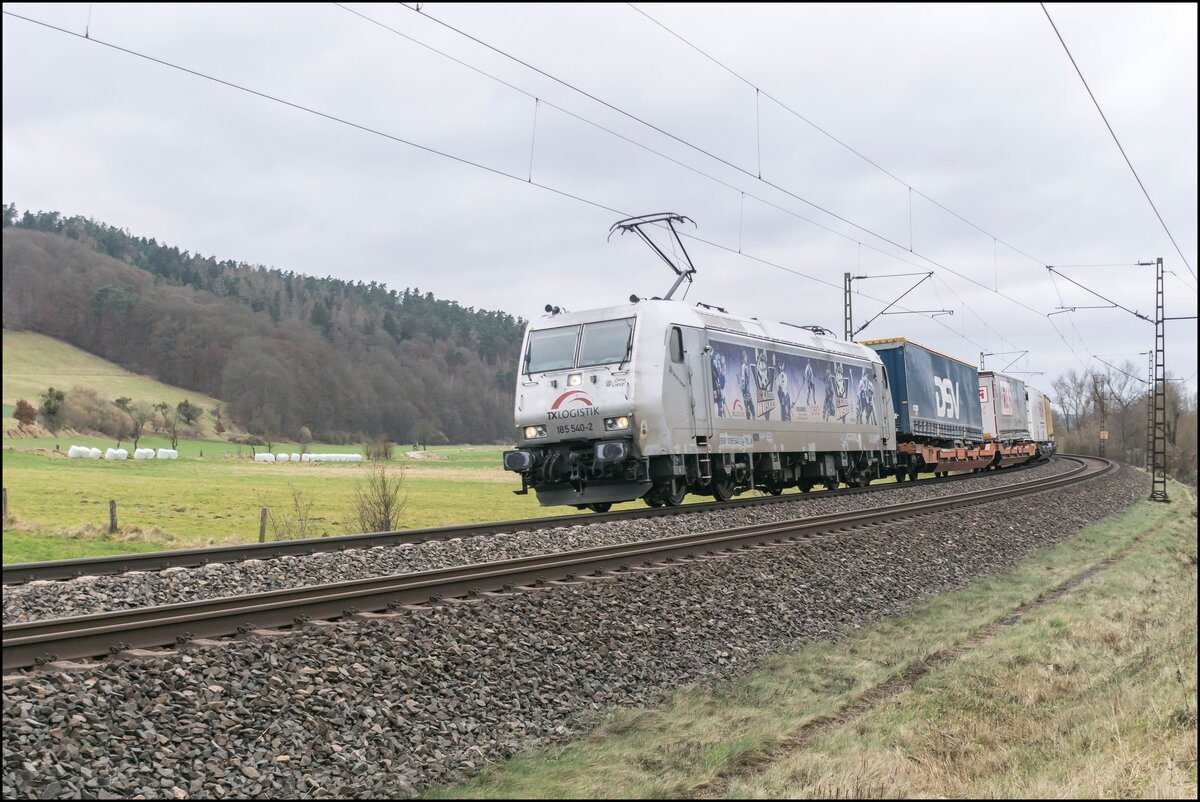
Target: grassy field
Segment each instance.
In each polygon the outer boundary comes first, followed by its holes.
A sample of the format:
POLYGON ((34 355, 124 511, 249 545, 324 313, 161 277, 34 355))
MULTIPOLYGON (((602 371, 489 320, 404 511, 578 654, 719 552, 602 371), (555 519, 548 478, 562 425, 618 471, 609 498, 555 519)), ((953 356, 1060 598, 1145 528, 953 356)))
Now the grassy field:
MULTIPOLYGON (((6 449, 3 455, 4 484, 7 489, 10 513, 17 520, 6 529, 3 550, 4 563, 117 553, 136 549, 181 548, 258 539, 259 509, 264 506, 285 514, 291 513, 293 488, 310 504, 313 536, 359 532, 353 513, 356 487, 368 471, 367 464, 319 463, 263 464, 235 456, 236 447, 216 441, 179 441, 179 461, 138 461, 70 460, 37 447, 36 441, 20 440, 18 449, 6 449), (106 534, 109 499, 116 500, 122 532, 111 537, 106 534)), ((540 508, 533 496, 515 496, 513 476, 499 469, 501 448, 441 448, 445 461, 396 460, 391 464, 405 472, 404 486, 408 501, 402 517, 404 528, 443 525, 449 523, 561 514, 563 510, 540 508)), ((349 446, 319 446, 313 451, 354 453, 359 450, 349 446)), ((164 446, 161 438, 142 439, 143 448, 164 446)), ((93 445, 89 438, 73 438, 70 443, 93 445)), ((97 448, 111 446, 110 442, 96 441, 97 448)))
POLYGON ((916 606, 910 614, 865 627, 839 643, 816 642, 798 652, 773 657, 756 673, 708 691, 685 688, 660 708, 616 711, 589 737, 566 747, 534 751, 489 769, 472 783, 429 791, 429 798, 698 797, 750 798, 933 797, 975 798, 1112 797, 1195 798, 1197 793, 1197 598, 1195 498, 1174 484, 1172 506, 1143 502, 1008 572, 916 606), (1119 558, 1092 575, 1088 570, 1112 557, 1119 558), (1063 595, 1038 596, 1057 586, 1067 587, 1063 595))
POLYGON ((164 384, 142 375, 132 373, 110 362, 56 339, 34 333, 3 330, 2 398, 5 418, 11 418, 11 407, 22 397, 37 407, 39 395, 50 385, 65 391, 76 385, 96 389, 104 398, 113 399, 123 396, 150 403, 165 401, 173 405, 187 398, 194 404, 210 408, 220 402, 208 396, 164 384))

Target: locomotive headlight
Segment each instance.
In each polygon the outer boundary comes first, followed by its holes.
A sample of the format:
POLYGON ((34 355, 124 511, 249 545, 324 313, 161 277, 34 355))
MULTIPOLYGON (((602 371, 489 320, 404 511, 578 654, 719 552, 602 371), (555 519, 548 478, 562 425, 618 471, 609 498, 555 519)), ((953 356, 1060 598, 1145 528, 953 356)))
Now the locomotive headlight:
POLYGON ((582 385, 582 373, 577 373, 575 374, 570 374, 568 377, 568 386, 577 387, 582 385))
POLYGON ((534 439, 544 437, 546 436, 546 427, 543 425, 539 425, 535 426, 527 426, 524 430, 524 435, 526 439, 534 439))
POLYGON ((616 431, 628 429, 630 426, 630 419, 626 416, 622 416, 618 417, 605 419, 605 427, 606 431, 616 431))

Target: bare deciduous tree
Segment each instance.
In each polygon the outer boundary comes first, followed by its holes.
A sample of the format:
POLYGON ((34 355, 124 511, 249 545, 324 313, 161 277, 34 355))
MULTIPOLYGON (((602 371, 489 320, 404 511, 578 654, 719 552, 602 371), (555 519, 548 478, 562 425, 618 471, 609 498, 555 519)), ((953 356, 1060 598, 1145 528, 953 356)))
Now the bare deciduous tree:
POLYGON ((407 500, 406 494, 402 495, 404 476, 404 470, 389 468, 385 462, 375 462, 369 467, 367 476, 356 486, 355 510, 359 531, 365 533, 391 531, 397 527, 407 500))
POLYGON ((268 518, 275 540, 283 540, 300 539, 315 536, 310 527, 312 503, 311 499, 305 498, 302 491, 291 482, 287 482, 292 504, 281 508, 273 505, 262 504, 269 507, 268 518))

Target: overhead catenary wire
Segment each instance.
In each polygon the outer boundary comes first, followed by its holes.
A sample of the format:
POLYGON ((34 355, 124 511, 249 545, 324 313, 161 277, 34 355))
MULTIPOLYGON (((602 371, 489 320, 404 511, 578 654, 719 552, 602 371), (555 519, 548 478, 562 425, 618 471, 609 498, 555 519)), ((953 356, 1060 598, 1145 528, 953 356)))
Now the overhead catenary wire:
MULTIPOLYGON (((619 216, 628 217, 630 213, 541 182, 531 180, 531 176, 523 177, 431 147, 334 115, 180 65, 144 53, 93 37, 85 37, 74 31, 21 15, 8 10, 2 10, 4 15, 30 23, 172 69, 306 113, 402 144, 527 185, 533 186, 619 216)), ((751 260, 839 290, 839 285, 809 274, 751 254, 739 253, 736 249, 693 235, 680 232, 682 236, 751 260)), ((883 303, 881 299, 863 295, 872 300, 883 303)))
MULTIPOLYGON (((905 250, 939 268, 983 289, 993 293, 1039 316, 1045 316, 1041 312, 1019 300, 975 280, 926 255, 907 247, 891 238, 874 231, 793 192, 770 180, 756 177, 754 173, 714 153, 664 129, 593 94, 551 74, 420 9, 401 3, 405 7, 438 24, 474 42, 610 109, 738 172, 797 200, 857 229, 901 250, 905 250)), ((1040 264, 1045 263, 1014 248, 1006 243, 1012 249, 1040 264)), ((943 209, 934 199, 925 198, 943 209)), ((962 219, 964 223, 980 228, 969 221, 962 219)))
POLYGON ((634 10, 669 34, 757 92, 829 139, 886 175, 907 189, 909 194, 909 250, 912 250, 912 215, 911 194, 915 193, 967 225, 993 239, 1013 251, 1038 264, 1043 264, 1041 261, 984 229, 913 186, 908 182, 816 123, 806 116, 775 96, 764 90, 757 84, 713 56, 654 17, 632 3, 626 3, 634 10))
MULTIPOLYGON (((744 223, 744 202, 747 197, 835 235, 856 243, 860 249, 864 246, 886 257, 917 267, 922 266, 907 259, 851 237, 844 233, 796 212, 761 196, 749 193, 735 185, 640 142, 585 117, 546 100, 536 98, 532 93, 462 60, 358 11, 336 3, 333 4, 367 21, 431 52, 435 53, 480 75, 491 79, 507 87, 532 99, 539 99, 541 104, 548 106, 578 121, 593 127, 632 145, 714 182, 740 194, 739 225, 739 243, 741 239, 741 230, 744 223)), ((461 31, 423 12, 423 16, 442 25, 531 69, 555 80, 559 80, 519 59, 499 50, 471 35, 461 31)), ((968 280, 986 290, 993 291, 985 285, 968 278, 948 267, 918 253, 913 255, 925 260, 961 278, 968 280)), ((636 117, 630 115, 603 101, 565 82, 559 81, 569 88, 606 105, 645 125, 660 130, 636 117)), ((718 157, 714 156, 718 160, 753 178, 752 174, 718 157)), ((861 229, 903 250, 903 247, 866 229, 861 229)), ((1040 316, 1039 311, 1011 298, 1007 298, 1040 316)), ((972 312, 980 319, 985 319, 972 308, 972 312)), ((813 205, 805 199, 792 195, 803 202, 813 205)), ((741 253, 741 245, 736 252, 741 253)), ((767 181, 768 186, 774 186, 767 181)), ((813 206, 823 211, 821 207, 813 206)), ((707 151, 700 151, 708 155, 707 151)))
POLYGON ((1144 195, 1180 258, 1194 279, 1198 278, 1183 254, 1136 171, 1096 98, 1048 11, 1044 3, 1040 3, 1041 7, 1086 89, 1091 99, 1144 195))
MULTIPOLYGON (((323 117, 329 120, 339 122, 364 131, 379 135, 400 143, 471 166, 478 168, 491 173, 533 185, 554 193, 615 214, 627 214, 627 212, 615 209, 605 204, 596 202, 584 197, 547 184, 531 181, 531 172, 526 176, 519 176, 450 153, 396 136, 358 123, 297 104, 217 78, 149 56, 119 46, 111 43, 91 40, 120 51, 156 62, 164 66, 169 66, 194 75, 212 80, 247 92, 285 105, 323 117)), ((837 288, 835 284, 787 267, 760 258, 750 257, 746 254, 742 254, 760 263, 786 270, 795 274, 824 285, 837 288)), ((991 291, 987 286, 973 280, 927 257, 914 253, 918 257, 926 260, 986 290, 991 291)), ((80 35, 70 31, 5 11, 6 14, 62 32, 77 36, 80 35)), ((858 243, 860 247, 864 244, 837 231, 807 218, 796 215, 800 219, 804 219, 805 221, 858 243)), ((868 244, 868 247, 888 257, 911 264, 916 267, 921 266, 868 244)), ((940 321, 935 321, 948 331, 970 342, 975 342, 967 337, 965 329, 961 334, 956 330, 951 328, 940 321)), ((736 249, 726 247, 709 241, 709 245, 727 250, 732 253, 737 253, 736 249)), ((759 198, 755 198, 775 208, 780 208, 790 214, 796 214, 789 210, 783 209, 777 205, 759 198)), ((1044 314, 1024 304, 1019 304, 1042 317, 1044 314)), ((987 326, 986 318, 975 313, 978 318, 987 326)), ((940 281, 953 291, 952 287, 939 277, 940 281)), ((1005 338, 993 329, 988 328, 1007 342, 1005 338)), ((962 299, 956 292, 956 296, 961 302, 962 299)), ((1061 337, 1061 333, 1054 327, 1056 332, 1061 337)), ((535 111, 537 100, 535 97, 535 111)), ((874 232, 867 231, 874 236, 874 232)), ((966 309, 965 300, 963 303, 966 309)), ((1021 303, 1009 298, 1017 303, 1021 303)), ((730 187, 736 190, 736 187, 730 187)))

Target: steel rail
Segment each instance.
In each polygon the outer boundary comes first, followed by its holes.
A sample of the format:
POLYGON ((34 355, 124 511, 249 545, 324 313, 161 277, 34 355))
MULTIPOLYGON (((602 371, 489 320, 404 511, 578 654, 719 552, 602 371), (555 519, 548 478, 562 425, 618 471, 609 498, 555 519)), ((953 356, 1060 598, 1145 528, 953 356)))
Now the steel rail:
POLYGON ((409 574, 154 607, 8 625, 3 628, 3 670, 8 671, 60 659, 69 660, 91 657, 123 649, 163 646, 197 638, 221 637, 261 629, 298 624, 317 618, 333 618, 390 609, 394 606, 577 577, 584 574, 627 569, 637 561, 653 562, 787 539, 809 538, 834 530, 890 522, 960 506, 971 505, 1060 488, 1115 470, 1115 462, 1093 458, 1072 458, 1080 466, 1052 478, 915 502, 806 519, 679 536, 409 574))
MULTIPOLYGON (((126 554, 63 560, 5 564, 2 570, 2 583, 6 586, 41 580, 67 580, 86 575, 109 575, 135 571, 159 571, 173 567, 197 567, 214 563, 224 563, 341 551, 523 531, 531 531, 618 521, 661 517, 801 501, 808 499, 829 497, 820 492, 816 494, 795 493, 739 499, 729 502, 702 502, 679 506, 626 510, 604 513, 559 515, 539 518, 468 524, 341 536, 126 554)), ((925 479, 915 482, 881 484, 862 488, 845 488, 833 492, 837 495, 851 495, 900 489, 916 485, 962 481, 996 474, 990 472, 925 479)), ((1003 469, 1007 472, 1024 470, 1046 464, 1044 459, 1033 463, 1003 469)))

